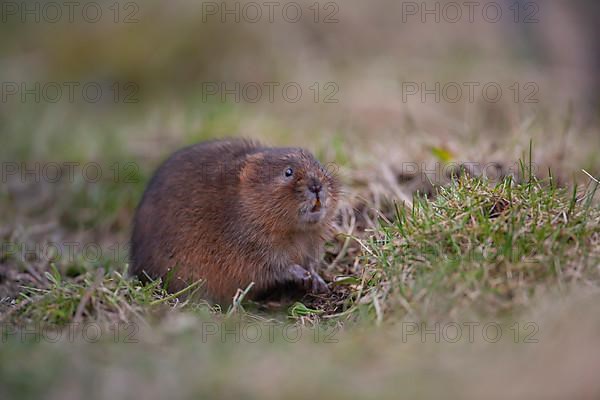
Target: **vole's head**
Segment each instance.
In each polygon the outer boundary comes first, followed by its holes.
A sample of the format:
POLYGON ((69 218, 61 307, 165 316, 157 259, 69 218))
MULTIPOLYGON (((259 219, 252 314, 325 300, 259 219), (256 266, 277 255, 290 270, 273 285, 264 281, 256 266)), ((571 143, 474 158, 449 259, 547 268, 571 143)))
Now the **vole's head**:
POLYGON ((339 184, 334 174, 333 168, 326 169, 315 159, 311 153, 303 149, 293 148, 266 148, 249 155, 241 172, 240 181, 242 200, 244 204, 259 212, 261 218, 275 230, 287 230, 292 231, 318 229, 331 220, 335 211, 339 194, 339 184))

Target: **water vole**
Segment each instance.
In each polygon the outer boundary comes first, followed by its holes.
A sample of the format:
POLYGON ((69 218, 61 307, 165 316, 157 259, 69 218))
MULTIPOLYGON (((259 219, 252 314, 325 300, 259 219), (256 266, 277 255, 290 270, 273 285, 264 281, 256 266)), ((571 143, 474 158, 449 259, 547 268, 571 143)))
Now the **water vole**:
POLYGON ((132 273, 143 279, 146 275, 154 279, 160 277, 167 280, 169 291, 176 291, 200 279, 204 281, 201 290, 205 298, 220 303, 229 303, 239 287, 243 289, 255 282, 249 296, 253 298, 283 285, 295 284, 312 293, 328 292, 326 284, 316 271, 320 253, 336 208, 339 191, 338 181, 306 150, 298 148, 271 148, 252 141, 232 139, 203 142, 177 151, 160 166, 151 180, 136 211, 131 242, 132 273))

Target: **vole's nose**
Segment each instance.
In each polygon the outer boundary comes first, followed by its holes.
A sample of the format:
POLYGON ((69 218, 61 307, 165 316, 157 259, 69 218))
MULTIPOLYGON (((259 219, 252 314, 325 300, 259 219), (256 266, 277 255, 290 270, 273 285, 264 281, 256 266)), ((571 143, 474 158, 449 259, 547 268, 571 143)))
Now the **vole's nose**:
POLYGON ((322 188, 321 182, 316 179, 313 178, 309 181, 308 188, 312 193, 318 194, 321 192, 322 188))

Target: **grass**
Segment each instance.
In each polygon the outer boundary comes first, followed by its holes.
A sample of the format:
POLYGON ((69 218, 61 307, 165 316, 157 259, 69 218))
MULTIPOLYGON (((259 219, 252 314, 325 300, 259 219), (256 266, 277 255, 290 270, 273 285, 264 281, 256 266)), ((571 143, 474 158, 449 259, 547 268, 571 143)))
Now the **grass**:
MULTIPOLYGON (((95 398, 144 396, 150 398, 220 395, 265 398, 318 396, 376 398, 394 397, 398 385, 405 387, 408 397, 478 398, 492 390, 506 390, 506 383, 526 375, 533 383, 554 377, 547 393, 580 394, 566 379, 596 365, 592 347, 597 344, 600 247, 600 212, 596 182, 580 171, 587 184, 559 185, 555 178, 542 178, 533 173, 530 152, 517 175, 494 180, 452 168, 453 175, 433 182, 422 174, 394 176, 393 167, 380 176, 355 157, 348 144, 336 138, 333 146, 314 149, 323 161, 336 161, 345 185, 345 198, 336 225, 339 235, 328 244, 324 262, 327 277, 332 281, 332 295, 286 303, 259 304, 245 301, 243 290, 228 308, 218 309, 192 296, 179 298, 164 291, 160 280, 146 286, 127 276, 127 245, 129 221, 154 166, 164 155, 138 161, 133 181, 116 180, 109 174, 97 182, 24 183, 26 188, 39 190, 43 201, 28 202, 28 192, 8 190, 2 198, 4 225, 1 232, 4 247, 0 280, 0 325, 3 329, 0 350, 0 394, 1 398, 81 397, 93 387, 95 398), (542 369, 521 370, 515 365, 546 358, 553 364, 576 357, 578 363, 541 374, 542 369), (60 247, 51 257, 23 252, 24 248, 77 242, 73 256, 60 247), (503 332, 500 342, 491 342, 482 330, 490 324, 503 332), (87 242, 106 250, 100 257, 90 257, 84 250, 87 242), (464 330, 457 344, 447 338, 455 323, 464 330), (466 324, 476 328, 474 341, 467 340, 466 324), (504 384, 488 379, 498 374, 504 384)), ((462 156, 438 146, 426 147, 440 163, 449 163, 462 156)), ((189 121, 183 143, 204 137, 211 130, 189 121)), ((236 125, 225 112, 208 115, 207 126, 236 125)), ((107 170, 115 162, 136 160, 134 153, 125 148, 118 150, 127 155, 101 164, 107 170)), ((583 377, 583 385, 593 393, 600 392, 596 383, 583 377)), ((515 395, 527 395, 528 386, 514 386, 515 395)), ((101 139, 84 154, 107 145, 101 139)))
MULTIPOLYGON (((145 321, 143 317, 156 313, 161 306, 168 305, 173 309, 184 308, 187 302, 179 302, 175 296, 166 292, 161 286, 160 280, 144 286, 134 279, 130 279, 122 273, 113 270, 106 274, 102 267, 70 279, 62 274, 53 266, 52 271, 45 274, 49 285, 45 288, 24 287, 21 296, 21 301, 16 304, 17 315, 31 321, 59 327, 72 322, 91 321, 108 325, 115 323, 128 323, 132 321, 145 321)), ((192 291, 198 284, 190 285, 187 291, 192 291)), ((183 295, 186 291, 177 294, 183 295)))
MULTIPOLYGON (((416 195, 411 206, 395 203, 377 219, 375 225, 361 234, 347 238, 355 255, 353 260, 344 253, 331 254, 342 260, 342 269, 358 261, 361 267, 355 273, 335 278, 333 300, 343 299, 342 308, 333 313, 327 306, 328 298, 306 299, 307 305, 297 302, 288 313, 291 317, 307 316, 322 317, 341 322, 356 319, 401 320, 407 317, 427 320, 464 314, 467 310, 489 316, 511 315, 529 302, 539 288, 565 290, 575 284, 596 284, 598 278, 600 211, 594 199, 598 183, 593 182, 584 190, 561 188, 532 176, 526 182, 516 183, 509 177, 496 184, 464 174, 440 189, 433 200, 416 195)), ((168 305, 177 309, 185 309, 192 300, 181 301, 163 291, 160 280, 146 286, 126 277, 126 265, 106 258, 95 264, 79 260, 67 262, 58 259, 40 274, 44 277, 38 286, 24 286, 11 313, 15 321, 35 321, 58 325, 78 320, 129 322, 152 314, 154 307, 168 305)), ((242 309, 242 297, 233 302, 227 315, 242 309)))
POLYGON ((427 307, 435 309, 441 315, 455 316, 457 309, 472 306, 489 315, 497 315, 526 305, 539 288, 565 288, 575 283, 598 282, 598 254, 597 241, 600 234, 600 215, 596 206, 592 206, 592 199, 596 191, 595 183, 584 193, 570 193, 568 188, 557 188, 550 183, 535 179, 523 184, 516 184, 509 178, 492 187, 481 179, 462 177, 446 188, 442 188, 434 201, 417 199, 411 208, 397 207, 393 220, 384 219, 365 244, 367 263, 375 271, 371 279, 374 296, 382 299, 382 312, 403 310, 415 317, 428 317, 427 307))

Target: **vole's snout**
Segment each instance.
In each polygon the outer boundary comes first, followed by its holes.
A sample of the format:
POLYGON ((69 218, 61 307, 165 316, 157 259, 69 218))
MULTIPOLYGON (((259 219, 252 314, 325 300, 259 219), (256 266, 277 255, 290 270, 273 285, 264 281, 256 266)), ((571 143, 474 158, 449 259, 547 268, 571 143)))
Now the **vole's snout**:
POLYGON ((310 206, 309 211, 312 213, 320 213, 325 201, 326 197, 326 191, 323 186, 322 182, 316 177, 310 177, 307 183, 307 196, 309 200, 310 206))
POLYGON ((311 178, 309 182, 308 187, 309 191, 310 191, 318 196, 320 193, 322 189, 322 185, 320 181, 316 178, 311 178))

